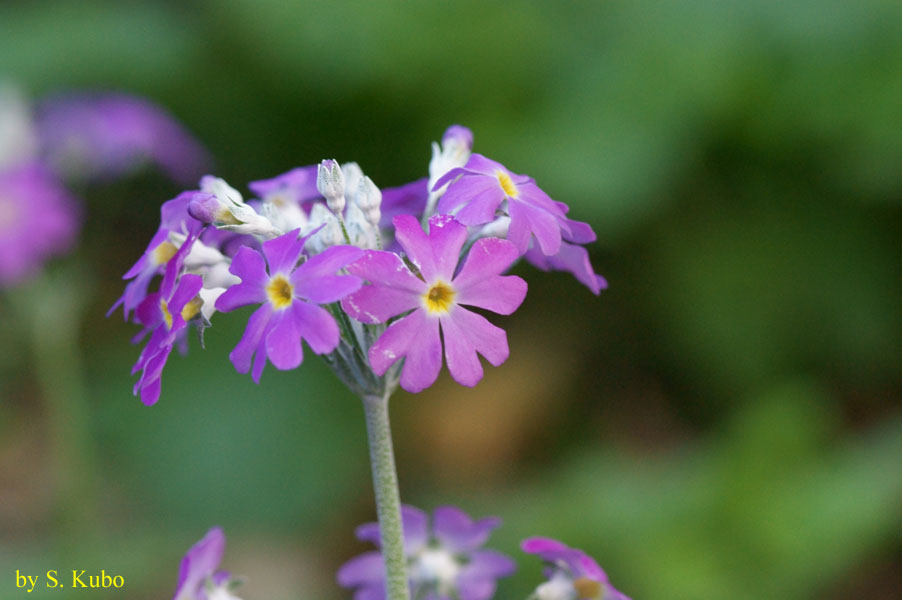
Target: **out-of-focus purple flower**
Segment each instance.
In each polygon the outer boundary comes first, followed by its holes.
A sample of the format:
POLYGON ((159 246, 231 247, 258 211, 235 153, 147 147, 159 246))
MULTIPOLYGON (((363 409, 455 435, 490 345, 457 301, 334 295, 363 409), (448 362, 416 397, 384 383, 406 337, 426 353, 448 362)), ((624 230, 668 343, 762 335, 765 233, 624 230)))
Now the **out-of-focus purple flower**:
POLYGON ((199 541, 190 548, 184 557, 180 565, 178 582, 173 600, 241 600, 231 594, 231 578, 229 573, 218 569, 225 552, 226 540, 223 530, 218 527, 214 527, 199 541))
POLYGON ((501 314, 511 314, 519 307, 526 295, 527 283, 517 276, 500 276, 517 259, 517 249, 509 242, 496 238, 482 238, 473 245, 462 268, 456 272, 461 250, 467 238, 467 229, 451 216, 435 215, 429 221, 429 235, 425 233, 414 216, 402 215, 394 219, 396 238, 418 270, 421 277, 414 275, 398 254, 382 251, 370 251, 347 269, 372 283, 343 301, 342 306, 349 315, 364 323, 381 323, 412 310, 410 314, 392 323, 369 351, 370 364, 377 375, 383 375, 393 363, 406 357, 400 380, 402 387, 411 392, 419 392, 432 384, 438 376, 442 362, 441 330, 444 340, 445 358, 452 377, 462 385, 473 386, 481 380, 483 372, 477 352, 496 367, 507 359, 509 351, 505 332, 480 315, 465 309, 462 305, 473 306, 501 314))
POLYGON ((262 244, 262 254, 250 248, 241 248, 232 261, 230 272, 241 279, 241 283, 230 287, 216 302, 217 310, 227 312, 249 304, 261 305, 251 316, 242 338, 229 356, 238 372, 246 373, 252 369, 253 380, 258 383, 268 359, 279 370, 293 369, 300 365, 303 358, 301 340, 305 340, 316 354, 330 353, 339 343, 339 330, 332 316, 319 305, 336 302, 358 289, 363 284, 357 276, 335 274, 362 255, 362 250, 349 246, 334 246, 298 265, 306 238, 299 239, 296 230, 262 244))
POLYGON ((0 288, 13 285, 39 270, 48 258, 68 251, 74 242, 79 227, 78 206, 68 192, 48 170, 38 163, 27 163, 0 170, 0 288))
POLYGON ((547 563, 546 576, 548 580, 537 588, 533 596, 538 600, 630 600, 627 596, 616 590, 610 583, 605 573, 595 560, 580 550, 571 548, 560 542, 549 538, 533 537, 523 541, 520 548, 525 552, 537 555, 547 563))
POLYGON ((133 374, 141 370, 141 374, 132 391, 146 405, 156 404, 160 394, 162 371, 173 347, 184 333, 189 321, 199 315, 203 302, 198 296, 203 286, 203 278, 199 275, 181 273, 183 263, 198 233, 193 233, 187 239, 166 264, 164 276, 159 291, 146 296, 137 308, 136 317, 145 329, 136 337, 137 341, 150 334, 147 342, 132 370, 133 374))
POLYGON ((380 229, 388 229, 392 227, 392 222, 395 217, 401 215, 422 215, 429 195, 427 184, 427 178, 422 178, 397 187, 382 189, 382 196, 380 229))
POLYGON ((319 165, 310 165, 292 169, 287 172, 270 179, 254 181, 248 184, 249 189, 262 200, 274 203, 278 205, 291 203, 302 204, 321 197, 316 184, 319 165))
POLYGON ((453 214, 462 223, 469 226, 480 225, 494 221, 500 208, 510 216, 508 238, 517 248, 521 255, 527 251, 531 238, 535 237, 542 252, 546 255, 554 255, 560 250, 562 235, 569 235, 571 226, 562 204, 554 201, 536 185, 534 180, 527 176, 515 174, 502 165, 479 154, 472 154, 464 167, 452 169, 439 179, 433 187, 433 191, 446 184, 450 184, 438 203, 439 213, 453 214))
POLYGON ((174 236, 195 240, 203 225, 188 214, 187 207, 199 192, 195 191, 186 191, 161 205, 161 223, 156 233, 151 240, 145 251, 135 264, 123 275, 123 279, 130 280, 123 294, 109 310, 107 315, 112 314, 119 306, 123 306, 124 316, 127 321, 130 314, 146 297, 149 284, 154 276, 163 272, 167 264, 175 255, 179 247, 174 241, 174 236))
MULTIPOLYGON (((497 580, 513 573, 517 567, 509 557, 493 550, 481 549, 492 531, 500 525, 500 519, 493 517, 474 520, 457 507, 445 506, 435 510, 430 530, 427 513, 406 504, 402 509, 404 546, 412 597, 434 600, 487 600, 494 594, 497 580)), ((379 551, 370 551, 350 560, 341 567, 337 575, 339 584, 348 588, 356 588, 354 600, 384 600, 386 595, 383 557, 379 551)), ((379 523, 368 523, 358 527, 356 534, 359 539, 380 545, 379 523)))
POLYGON ((55 168, 77 179, 114 178, 130 171, 145 161, 154 162, 175 181, 186 183, 192 181, 208 168, 210 161, 206 151, 183 127, 161 108, 143 99, 123 94, 98 94, 80 93, 55 97, 43 103, 38 110, 37 123, 44 156, 55 168))

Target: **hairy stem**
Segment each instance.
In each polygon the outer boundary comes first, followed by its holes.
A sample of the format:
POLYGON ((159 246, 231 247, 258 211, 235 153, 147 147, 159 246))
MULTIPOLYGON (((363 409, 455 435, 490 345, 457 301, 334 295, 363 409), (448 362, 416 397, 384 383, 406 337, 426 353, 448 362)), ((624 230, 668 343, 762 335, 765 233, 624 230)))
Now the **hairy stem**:
POLYGON ((408 588, 404 550, 398 481, 393 452, 388 411, 389 392, 383 395, 368 395, 363 398, 368 436, 371 465, 373 477, 378 519, 380 526, 381 545, 386 575, 387 600, 409 600, 410 596, 408 588))

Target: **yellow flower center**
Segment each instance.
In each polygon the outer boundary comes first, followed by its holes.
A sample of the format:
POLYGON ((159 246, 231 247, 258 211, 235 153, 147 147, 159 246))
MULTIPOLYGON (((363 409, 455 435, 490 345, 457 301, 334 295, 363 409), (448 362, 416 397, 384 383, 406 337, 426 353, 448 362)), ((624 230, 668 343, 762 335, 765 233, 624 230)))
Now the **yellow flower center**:
POLYGON ((185 305, 181 311, 181 315, 184 321, 189 321, 197 315, 203 305, 203 300, 198 296, 197 296, 185 305))
POLYGON ((156 265, 166 264, 176 253, 178 249, 175 245, 167 241, 164 241, 155 248, 152 252, 152 259, 156 265))
POLYGON ((496 172, 496 176, 502 189, 508 197, 517 198, 519 194, 519 191, 509 175, 505 172, 498 170, 496 172))
POLYGON ((439 280, 434 283, 426 293, 422 296, 426 310, 432 314, 444 314, 448 313, 457 293, 451 285, 439 280))
POLYGON ((277 309, 285 308, 291 304, 293 296, 293 287, 289 281, 282 275, 277 275, 271 279, 266 288, 267 297, 272 305, 277 309))
POLYGON ((583 576, 573 582, 573 586, 576 591, 579 599, 595 599, 601 597, 601 583, 583 576))
POLYGON ((171 329, 173 324, 173 318, 167 303, 164 299, 160 299, 160 309, 163 316, 164 322, 166 323, 167 329, 171 329))

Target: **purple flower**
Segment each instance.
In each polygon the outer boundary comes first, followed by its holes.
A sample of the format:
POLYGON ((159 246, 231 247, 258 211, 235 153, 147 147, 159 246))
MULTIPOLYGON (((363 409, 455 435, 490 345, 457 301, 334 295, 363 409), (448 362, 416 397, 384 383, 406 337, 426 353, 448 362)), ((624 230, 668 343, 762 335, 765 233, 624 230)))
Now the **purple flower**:
MULTIPOLYGON (((460 509, 450 506, 437 508, 434 513, 431 532, 426 513, 406 504, 402 509, 405 554, 412 597, 434 600, 487 600, 495 593, 496 580, 514 573, 516 566, 510 558, 496 551, 482 549, 492 530, 500 526, 500 519, 491 517, 474 521, 460 509)), ((337 575, 338 583, 344 587, 356 588, 354 600, 384 600, 386 596, 384 566, 380 551, 370 551, 350 560, 341 567, 337 575)), ((358 527, 356 534, 359 539, 380 545, 379 523, 368 523, 358 527)))
POLYGON ((123 279, 130 280, 123 294, 109 310, 107 315, 112 314, 119 306, 123 306, 124 316, 127 321, 130 314, 146 298, 149 285, 155 275, 162 273, 179 248, 172 240, 172 233, 194 240, 202 225, 188 214, 187 208, 198 193, 197 191, 187 191, 164 203, 161 208, 161 224, 142 255, 134 265, 123 275, 123 279))
POLYGON ((159 107, 145 100, 123 94, 82 94, 65 95, 46 101, 38 112, 38 128, 45 155, 49 162, 62 171, 80 179, 93 178, 114 178, 128 172, 148 160, 156 163, 173 179, 180 182, 190 182, 204 171, 209 162, 206 152, 172 117, 159 107))
POLYGON ((334 246, 297 266, 306 238, 299 238, 296 230, 262 244, 263 255, 249 247, 241 248, 235 256, 229 271, 241 279, 241 283, 230 287, 216 302, 217 310, 227 312, 249 304, 261 305, 251 316, 242 338, 229 356, 238 372, 247 373, 253 366, 252 375, 255 382, 259 382, 267 359, 279 370, 293 369, 300 365, 303 358, 301 340, 305 340, 316 355, 331 352, 339 343, 339 330, 330 312, 317 305, 336 302, 358 289, 362 283, 358 277, 335 273, 363 255, 360 249, 348 246, 334 246))
POLYGON ((419 392, 432 384, 438 376, 442 362, 441 330, 444 340, 445 357, 452 377, 462 385, 473 386, 481 380, 483 372, 477 353, 497 367, 507 359, 509 351, 505 332, 462 305, 474 306, 507 315, 515 311, 525 298, 527 285, 520 277, 500 275, 517 259, 517 249, 509 242, 496 238, 482 238, 473 245, 462 268, 457 271, 460 252, 467 238, 467 229, 452 217, 438 214, 429 220, 430 232, 425 234, 415 216, 403 215, 395 218, 396 238, 421 275, 414 275, 398 254, 381 251, 369 251, 358 261, 349 267, 350 272, 359 275, 372 283, 341 302, 345 312, 363 323, 381 323, 412 310, 409 314, 391 324, 369 351, 370 364, 377 375, 383 375, 392 364, 406 356, 400 382, 407 391, 419 392))
POLYGON ((525 253, 533 235, 544 255, 554 255, 559 251, 563 234, 570 233, 570 221, 565 218, 565 205, 555 202, 535 184, 534 180, 527 176, 515 174, 499 163, 474 152, 463 167, 452 169, 439 179, 432 189, 436 190, 446 184, 450 184, 438 203, 438 212, 452 214, 462 223, 469 226, 481 225, 495 220, 499 209, 505 210, 510 217, 508 239, 514 244, 521 255, 525 253))
POLYGON ((525 552, 538 555, 547 565, 546 576, 548 580, 537 588, 533 596, 538 600, 630 600, 627 596, 616 590, 610 583, 605 573, 595 560, 580 550, 571 548, 560 542, 549 538, 533 537, 523 541, 520 548, 525 552))
POLYGON ((199 541, 190 548, 184 557, 180 565, 178 582, 173 600, 238 600, 230 592, 230 573, 218 569, 225 551, 226 540, 222 528, 214 527, 199 541))
POLYGON ((150 337, 131 373, 143 372, 133 388, 133 394, 139 395, 144 405, 153 405, 159 400, 162 371, 173 347, 184 333, 188 323, 199 314, 203 303, 198 296, 204 283, 202 277, 194 274, 181 274, 182 264, 194 241, 194 233, 175 253, 167 265, 159 291, 146 296, 136 310, 137 319, 145 328, 135 339, 140 340, 150 333, 150 337))
POLYGON ((37 163, 25 163, 0 172, 0 287, 12 286, 37 271, 48 258, 68 251, 74 242, 79 226, 77 203, 49 171, 37 163))
POLYGON ((249 189, 261 199, 278 205, 291 203, 302 204, 321 197, 316 185, 318 165, 309 165, 311 166, 298 167, 271 179, 255 181, 248 184, 249 189))
POLYGON ((382 190, 382 198, 380 228, 387 229, 391 227, 394 217, 404 214, 409 215, 421 215, 425 209, 428 197, 427 178, 422 178, 400 186, 382 190))

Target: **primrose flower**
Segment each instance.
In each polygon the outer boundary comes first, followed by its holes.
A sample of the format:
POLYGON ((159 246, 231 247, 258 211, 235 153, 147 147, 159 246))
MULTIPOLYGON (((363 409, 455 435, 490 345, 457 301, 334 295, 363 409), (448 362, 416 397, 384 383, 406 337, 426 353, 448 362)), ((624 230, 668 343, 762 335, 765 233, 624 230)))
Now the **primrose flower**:
POLYGON ((463 167, 452 169, 438 180, 431 189, 435 190, 446 184, 450 184, 438 203, 438 212, 452 214, 462 223, 469 226, 481 225, 495 220, 500 209, 504 211, 511 217, 507 239, 514 243, 521 255, 527 251, 531 238, 535 237, 544 255, 555 255, 560 249, 562 234, 570 233, 570 223, 565 216, 564 205, 554 201, 536 185, 533 179, 525 175, 515 174, 499 163, 474 152, 463 167))
POLYGON ((161 108, 145 100, 123 94, 101 94, 80 93, 64 95, 47 100, 38 108, 37 125, 45 157, 55 168, 73 178, 84 179, 98 178, 105 179, 122 176, 148 160, 157 164, 175 181, 187 182, 199 175, 211 161, 201 145, 161 108))
POLYGON ((507 315, 513 313, 524 300, 527 288, 525 281, 517 276, 500 276, 517 258, 516 248, 509 242, 496 238, 483 238, 474 243, 462 268, 456 272, 461 250, 467 239, 467 229, 452 217, 438 214, 429 219, 429 234, 424 233, 417 219, 407 214, 394 219, 397 240, 421 275, 415 275, 398 254, 382 251, 369 251, 347 269, 372 283, 343 301, 342 306, 349 315, 363 323, 383 323, 396 316, 413 311, 392 323, 369 350, 370 365, 377 375, 383 375, 393 363, 406 357, 400 380, 402 387, 411 392, 419 392, 432 384, 438 376, 442 362, 441 330, 444 340, 445 358, 452 377, 462 385, 473 386, 481 380, 483 372, 477 353, 482 355, 495 367, 507 360, 509 351, 505 332, 479 315, 462 307, 468 305, 507 315))
POLYGON ((316 355, 331 352, 339 343, 339 330, 332 316, 319 305, 336 302, 358 289, 362 282, 357 276, 335 274, 362 255, 361 249, 348 246, 334 246, 298 265, 306 238, 299 238, 296 230, 262 243, 262 254, 248 247, 241 248, 231 263, 230 272, 241 279, 241 283, 228 288, 216 301, 216 309, 225 313, 249 304, 261 305, 251 316, 242 338, 229 357, 238 372, 246 373, 252 369, 253 380, 259 383, 267 358, 279 370, 293 369, 301 364, 303 357, 301 339, 305 340, 316 355))
POLYGON ((49 171, 38 163, 26 163, 0 170, 0 287, 11 286, 21 281, 38 270, 49 257, 66 252, 73 245, 79 226, 78 209, 75 200, 49 171))
POLYGON ((253 207, 244 202, 242 195, 221 178, 207 175, 200 180, 200 191, 194 195, 188 205, 188 213, 195 219, 203 223, 213 224, 219 228, 241 234, 258 235, 269 238, 282 234, 269 219, 255 211, 253 207))
POLYGON ((231 593, 237 582, 233 580, 227 571, 218 570, 225 551, 226 539, 222 528, 214 527, 199 541, 188 550, 180 565, 178 582, 173 600, 241 600, 231 593))
POLYGON ((143 372, 132 390, 135 395, 140 394, 141 401, 146 405, 153 405, 159 400, 162 371, 174 345, 184 333, 187 324, 201 313, 203 301, 198 295, 203 285, 202 276, 194 274, 181 274, 183 262, 194 240, 191 236, 175 253, 168 263, 159 291, 146 296, 136 310, 137 319, 145 327, 136 339, 141 339, 149 333, 150 337, 131 373, 143 372))
MULTIPOLYGON (((460 509, 450 506, 437 508, 434 513, 431 532, 426 513, 406 504, 402 509, 405 554, 412 597, 436 600, 487 600, 495 593, 496 580, 514 573, 516 566, 510 558, 496 551, 481 549, 492 531, 500 525, 500 519, 491 517, 474 521, 460 509)), ((339 584, 348 588, 356 588, 355 600, 383 600, 386 594, 383 559, 380 551, 370 551, 350 560, 341 567, 337 575, 339 584)), ((380 545, 380 532, 378 523, 368 523, 357 528, 356 535, 361 540, 380 545)))
POLYGON ((605 573, 595 560, 580 550, 571 548, 560 542, 549 538, 533 537, 523 541, 520 548, 525 552, 538 555, 547 565, 546 576, 549 580, 537 587, 532 597, 539 600, 630 600, 627 596, 616 590, 610 583, 605 573))

